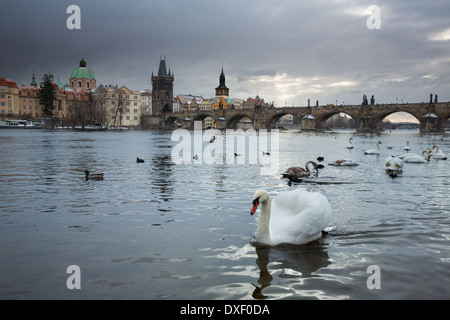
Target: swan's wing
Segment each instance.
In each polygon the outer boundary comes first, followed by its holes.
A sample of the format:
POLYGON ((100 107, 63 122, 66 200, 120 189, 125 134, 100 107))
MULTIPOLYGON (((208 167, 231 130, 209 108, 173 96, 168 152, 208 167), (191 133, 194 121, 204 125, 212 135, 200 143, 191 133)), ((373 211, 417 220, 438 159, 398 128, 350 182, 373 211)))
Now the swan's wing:
POLYGON ((401 168, 403 165, 403 163, 401 159, 397 157, 394 157, 393 160, 392 160, 396 167, 397 166, 399 168, 401 168))
POLYGON ((291 177, 300 178, 311 175, 310 174, 310 172, 309 172, 303 168, 299 167, 291 167, 287 169, 283 175, 283 177, 291 177))
POLYGON ((298 189, 287 192, 280 193, 272 202, 272 211, 270 223, 270 230, 272 240, 277 243, 294 243, 298 244, 305 243, 316 239, 321 236, 321 232, 328 225, 331 218, 331 208, 326 197, 319 193, 315 192, 309 192, 303 189, 298 189))
POLYGON ((272 201, 271 220, 272 221, 282 220, 288 218, 286 217, 294 216, 303 209, 302 205, 299 201, 298 196, 297 197, 299 189, 279 193, 272 201))
POLYGON ((348 159, 344 161, 341 165, 342 166, 355 166, 359 165, 358 163, 353 161, 353 160, 348 159))
POLYGON ((285 172, 287 174, 297 174, 302 173, 307 171, 303 168, 299 167, 292 167, 288 168, 285 172))

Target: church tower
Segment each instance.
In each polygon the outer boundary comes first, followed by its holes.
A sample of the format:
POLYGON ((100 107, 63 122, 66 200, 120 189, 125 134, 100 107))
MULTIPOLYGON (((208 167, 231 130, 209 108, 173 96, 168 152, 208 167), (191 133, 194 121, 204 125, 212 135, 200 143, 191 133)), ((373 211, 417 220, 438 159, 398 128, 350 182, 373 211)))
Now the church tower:
POLYGON ((229 89, 225 84, 225 77, 222 65, 222 70, 219 79, 219 86, 215 88, 215 99, 212 105, 212 109, 215 110, 229 109, 230 108, 230 104, 228 103, 229 97, 229 89))
POLYGON ((158 75, 154 76, 152 71, 152 115, 162 115, 167 112, 173 112, 173 88, 174 76, 173 71, 171 74, 170 68, 167 72, 167 70, 165 59, 161 57, 159 66, 158 75))
POLYGON ((219 85, 216 89, 215 87, 215 94, 216 98, 220 98, 229 99, 229 88, 226 87, 225 82, 225 77, 223 69, 223 67, 222 66, 222 71, 220 76, 219 79, 219 85))

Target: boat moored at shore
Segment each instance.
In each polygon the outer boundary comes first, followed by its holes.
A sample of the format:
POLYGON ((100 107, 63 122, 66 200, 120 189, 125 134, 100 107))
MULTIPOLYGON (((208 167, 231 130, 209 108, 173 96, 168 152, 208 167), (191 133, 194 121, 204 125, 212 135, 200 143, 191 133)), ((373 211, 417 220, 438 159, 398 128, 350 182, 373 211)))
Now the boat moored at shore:
POLYGON ((7 119, 3 121, 0 121, 0 129, 10 128, 13 129, 42 129, 45 125, 41 122, 38 123, 26 120, 11 120, 7 119))

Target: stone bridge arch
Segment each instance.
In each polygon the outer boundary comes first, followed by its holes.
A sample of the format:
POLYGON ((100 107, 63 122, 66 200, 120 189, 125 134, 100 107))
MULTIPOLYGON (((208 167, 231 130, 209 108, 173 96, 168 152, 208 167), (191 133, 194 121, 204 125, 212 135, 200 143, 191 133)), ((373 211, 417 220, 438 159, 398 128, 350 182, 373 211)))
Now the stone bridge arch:
POLYGON ((391 110, 387 110, 376 115, 373 119, 373 124, 375 128, 380 128, 381 126, 382 121, 387 117, 391 115, 399 112, 403 112, 413 116, 420 124, 423 120, 421 116, 421 115, 411 110, 404 108, 398 108, 400 109, 391 110))
POLYGON ((228 119, 227 118, 226 129, 237 129, 238 124, 241 119, 245 118, 249 118, 252 122, 253 124, 253 117, 252 117, 247 114, 236 114, 228 119))
POLYGON ((167 118, 166 118, 164 122, 164 129, 168 130, 173 129, 177 129, 180 122, 180 118, 176 116, 171 116, 167 118))
POLYGON ((445 128, 445 126, 446 122, 450 120, 450 111, 449 109, 448 113, 444 114, 443 116, 438 119, 438 121, 437 125, 441 128, 445 128))
POLYGON ((194 125, 195 121, 201 121, 203 128, 203 122, 207 117, 211 117, 214 121, 217 121, 217 119, 215 119, 214 115, 209 113, 200 113, 202 114, 195 115, 192 119, 192 121, 188 128, 189 129, 194 129, 194 125))
POLYGON ((275 129, 276 127, 276 123, 284 116, 288 115, 292 115, 293 117, 293 122, 296 123, 301 123, 302 115, 297 112, 290 112, 290 109, 286 111, 276 112, 276 113, 269 116, 267 121, 266 122, 266 128, 269 129, 275 129))
POLYGON ((324 112, 320 114, 316 114, 316 130, 319 131, 324 131, 326 128, 325 123, 333 116, 337 114, 341 114, 341 113, 345 114, 353 119, 356 125, 356 128, 360 127, 359 122, 359 114, 358 114, 354 112, 350 112, 346 109, 337 108, 337 109, 332 110, 324 112))

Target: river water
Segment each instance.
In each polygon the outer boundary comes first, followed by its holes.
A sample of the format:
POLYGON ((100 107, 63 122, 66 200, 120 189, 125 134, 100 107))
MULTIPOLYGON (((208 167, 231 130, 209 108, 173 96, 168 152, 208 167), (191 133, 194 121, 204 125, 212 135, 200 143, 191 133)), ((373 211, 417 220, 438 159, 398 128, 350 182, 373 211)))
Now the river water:
POLYGON ((280 132, 278 136, 279 150, 278 171, 261 174, 262 153, 257 163, 204 163, 174 164, 172 151, 181 143, 169 132, 134 131, 98 132, 27 130, 6 130, 0 130, 0 299, 326 299, 450 299, 450 241, 449 196, 450 161, 432 159, 428 164, 405 164, 403 172, 394 180, 384 172, 384 160, 388 155, 405 153, 403 148, 409 140, 412 152, 417 153, 436 144, 445 152, 450 152, 449 135, 430 135, 401 131, 376 135, 363 135, 352 132, 328 133, 308 133, 280 132), (302 246, 286 245, 266 247, 254 243, 253 238, 259 215, 249 215, 255 189, 266 189, 273 196, 294 188, 303 188, 325 194, 332 207, 334 230, 317 241, 302 246), (290 185, 279 174, 286 168, 313 160, 323 155, 325 168, 318 175, 290 185), (360 163, 357 167, 332 167, 327 163, 341 158, 349 158, 360 163), (104 180, 86 181, 83 173, 85 169, 104 172, 104 180), (380 155, 363 155, 363 150, 374 149, 378 140, 382 142, 380 155), (69 276, 72 284, 79 283, 80 289, 68 289, 69 276), (72 273, 66 269, 73 265, 79 266, 79 272, 72 273), (353 138, 354 149, 346 149, 349 137, 353 138), (136 163, 136 157, 144 158, 145 163, 136 163))

